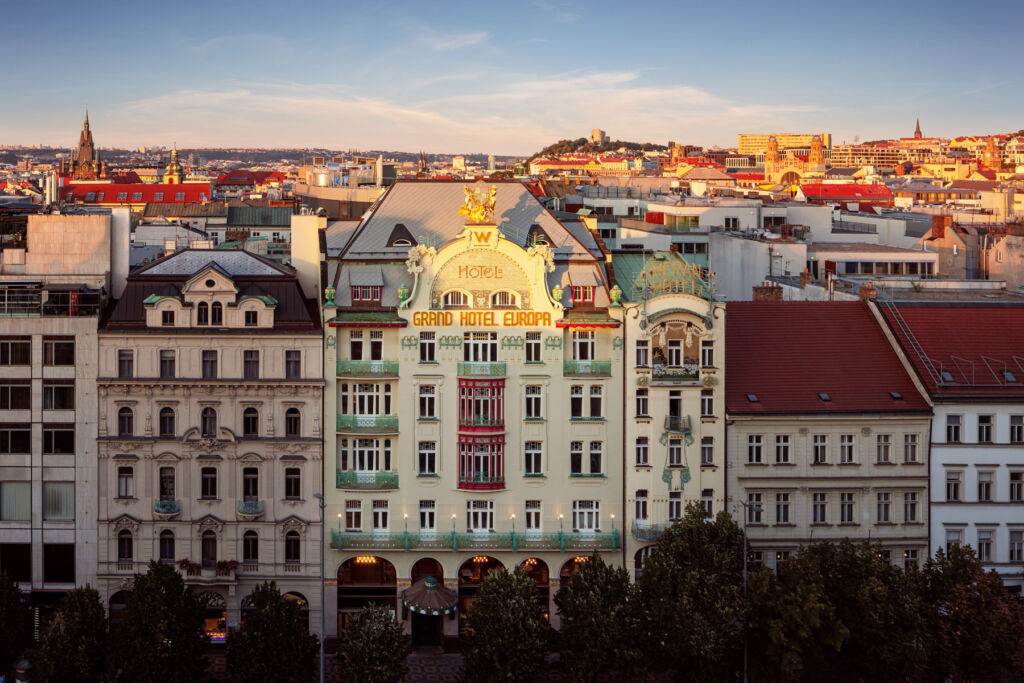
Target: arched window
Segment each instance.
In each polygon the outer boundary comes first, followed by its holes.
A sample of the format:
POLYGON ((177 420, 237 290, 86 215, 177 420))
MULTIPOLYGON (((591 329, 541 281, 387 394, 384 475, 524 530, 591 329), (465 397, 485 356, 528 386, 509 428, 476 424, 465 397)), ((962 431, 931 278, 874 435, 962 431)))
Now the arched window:
POLYGON ((491 304, 492 308, 513 308, 518 307, 518 296, 513 292, 506 290, 502 290, 493 293, 491 297, 491 304))
POLYGON ((175 411, 169 407, 165 407, 160 410, 159 417, 159 433, 161 437, 173 437, 175 434, 175 411))
POLYGON ((462 291, 457 290, 453 290, 444 294, 443 301, 443 306, 447 308, 464 307, 468 307, 470 304, 470 298, 468 294, 462 291))
POLYGON ((160 533, 159 548, 159 558, 161 562, 173 562, 175 558, 175 540, 174 533, 169 530, 165 530, 160 533))
POLYGON ((133 537, 131 531, 125 529, 118 532, 117 547, 117 554, 118 562, 132 562, 134 557, 133 552, 133 537))
POLYGON ((201 435, 204 437, 216 437, 217 429, 217 417, 216 410, 211 407, 205 407, 201 413, 201 435))
POLYGON ((215 532, 210 529, 202 533, 201 542, 201 550, 202 566, 205 568, 211 568, 215 567, 217 559, 217 540, 215 532))
POLYGON ((285 416, 285 428, 286 436, 293 437, 299 437, 301 430, 301 420, 300 411, 296 408, 292 407, 287 410, 285 416))
POLYGON ((243 561, 249 563, 254 563, 258 562, 259 556, 259 552, 258 548, 259 544, 258 536, 255 531, 249 530, 244 533, 243 538, 243 561))
POLYGON ((197 307, 197 325, 209 325, 209 308, 207 302, 200 302, 197 307))
POLYGON ((248 407, 243 412, 243 436, 251 437, 258 436, 259 432, 259 414, 257 409, 253 407, 248 407))
POLYGON ((289 563, 298 563, 300 560, 300 536, 298 532, 293 530, 288 532, 285 537, 285 561, 289 563))
POLYGON ((134 427, 133 412, 131 408, 123 407, 118 410, 118 435, 122 437, 132 436, 134 433, 134 427))
POLYGON ((221 302, 214 302, 211 307, 211 325, 219 325, 223 324, 223 308, 221 302))

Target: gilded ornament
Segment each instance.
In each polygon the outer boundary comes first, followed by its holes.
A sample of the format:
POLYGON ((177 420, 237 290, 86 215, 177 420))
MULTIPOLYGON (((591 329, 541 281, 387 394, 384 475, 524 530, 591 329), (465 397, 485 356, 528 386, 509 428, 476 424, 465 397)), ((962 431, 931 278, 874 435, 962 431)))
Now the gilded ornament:
POLYGON ((457 215, 466 216, 466 223, 478 225, 493 223, 496 192, 496 186, 489 187, 482 181, 477 181, 471 189, 468 185, 464 185, 465 198, 463 206, 458 210, 457 215))

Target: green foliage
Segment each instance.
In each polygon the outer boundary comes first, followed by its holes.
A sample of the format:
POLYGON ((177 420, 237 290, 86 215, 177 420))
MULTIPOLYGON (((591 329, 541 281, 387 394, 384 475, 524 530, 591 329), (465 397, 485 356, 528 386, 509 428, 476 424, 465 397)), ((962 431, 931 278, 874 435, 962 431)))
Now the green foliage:
POLYGON ((58 681, 97 681, 103 678, 108 668, 109 645, 106 613, 98 592, 89 586, 69 592, 65 597, 57 613, 42 633, 38 656, 33 668, 33 675, 41 680, 58 681))
POLYGON ((133 589, 127 603, 123 619, 117 629, 116 638, 119 665, 126 680, 198 680, 206 666, 204 656, 208 640, 203 630, 206 602, 188 587, 178 572, 166 563, 150 562, 147 573, 135 575, 133 589))
POLYGON ((574 140, 564 139, 547 146, 531 157, 531 160, 536 158, 575 153, 586 153, 590 154, 615 151, 623 148, 632 151, 666 151, 668 146, 645 142, 639 142, 615 140, 597 144, 592 143, 588 138, 581 137, 574 140))
POLYGON ((633 632, 628 605, 634 594, 628 573, 623 567, 610 567, 596 551, 588 561, 583 563, 556 595, 555 600, 561 619, 560 644, 562 669, 571 680, 594 681, 600 672, 612 672, 627 667, 635 656, 637 643, 632 643, 627 635, 633 632))
POLYGON ((31 623, 29 609, 21 603, 22 593, 16 582, 5 572, 0 574, 0 672, 7 671, 20 655, 23 649, 29 645, 31 638, 31 623))
POLYGON ((645 662, 658 669, 673 669, 690 680, 701 681, 722 680, 735 669, 742 656, 742 626, 744 620, 742 532, 728 514, 722 513, 712 522, 706 521, 700 504, 690 504, 683 518, 665 531, 645 565, 639 584, 638 628, 646 647, 645 662))
POLYGON ((372 604, 365 607, 349 620, 339 639, 337 654, 338 669, 343 681, 354 683, 398 683, 408 671, 405 661, 411 648, 411 638, 405 634, 402 622, 395 620, 391 612, 378 604, 372 604))
POLYGON ((296 682, 312 680, 316 674, 319 645, 318 637, 310 634, 300 607, 295 602, 284 599, 274 582, 266 582, 253 589, 251 596, 254 609, 248 613, 241 629, 229 636, 227 643, 227 661, 236 681, 257 683, 266 680, 296 682))
POLYGON ((463 654, 466 677, 470 680, 485 681, 534 681, 543 667, 551 638, 550 627, 538 607, 536 582, 519 566, 511 573, 501 569, 491 572, 480 587, 478 596, 468 613, 468 624, 472 634, 463 644, 463 654))

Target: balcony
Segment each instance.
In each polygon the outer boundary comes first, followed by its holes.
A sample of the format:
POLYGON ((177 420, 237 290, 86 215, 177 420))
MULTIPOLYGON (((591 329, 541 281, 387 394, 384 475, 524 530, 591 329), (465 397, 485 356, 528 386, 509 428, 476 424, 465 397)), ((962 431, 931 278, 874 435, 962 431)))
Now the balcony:
POLYGON ((336 366, 338 376, 357 376, 380 377, 397 377, 399 372, 399 361, 374 360, 366 361, 338 360, 336 366))
POLYGON ((611 360, 565 360, 563 363, 563 375, 573 377, 611 377, 611 360))
POLYGON ((240 500, 237 504, 237 513, 242 519, 252 521, 264 515, 264 505, 263 501, 257 500, 240 500))
POLYGON ((154 516, 163 520, 170 519, 180 514, 181 509, 179 500, 154 500, 153 505, 154 516))
POLYGON ((337 431, 356 432, 398 432, 398 415, 337 415, 337 431))
POLYGON ((686 434, 691 434, 691 420, 689 415, 679 416, 674 416, 670 415, 665 417, 664 427, 665 431, 670 432, 686 434))
POLYGON ((381 490, 398 489, 398 474, 393 472, 372 472, 336 471, 336 487, 340 489, 381 490))
POLYGON ((670 525, 662 523, 652 524, 639 523, 634 521, 631 528, 631 533, 634 539, 649 542, 657 542, 665 531, 670 525))
POLYGON ((502 474, 492 475, 480 472, 476 472, 471 474, 464 473, 460 473, 458 489, 486 490, 503 489, 505 486, 504 479, 502 474))
POLYGON ((587 533, 575 532, 533 533, 527 532, 493 533, 421 532, 404 531, 350 532, 335 529, 330 532, 330 547, 339 551, 361 550, 434 551, 469 552, 490 550, 497 551, 525 552, 552 551, 578 554, 595 550, 604 551, 617 551, 621 546, 619 531, 587 533))
POLYGON ((0 317, 70 317, 95 316, 99 314, 102 302, 99 292, 90 290, 82 291, 51 291, 44 289, 3 287, 0 291, 0 317))
POLYGON ((497 415, 478 415, 474 416, 459 416, 459 427, 479 427, 504 428, 503 416, 497 415))
POLYGON ((458 362, 458 377, 506 377, 506 362, 458 362))
POLYGON ((682 365, 667 365, 656 360, 652 367, 652 371, 651 380, 653 384, 669 385, 672 384, 684 384, 699 382, 699 366, 696 361, 684 360, 682 365))

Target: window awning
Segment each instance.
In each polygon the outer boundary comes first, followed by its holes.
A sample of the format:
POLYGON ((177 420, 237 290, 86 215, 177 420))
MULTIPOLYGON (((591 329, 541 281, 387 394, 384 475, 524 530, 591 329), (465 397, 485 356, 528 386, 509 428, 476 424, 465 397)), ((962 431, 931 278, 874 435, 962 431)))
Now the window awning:
POLYGON ((349 266, 346 270, 348 274, 349 286, 384 286, 383 278, 380 266, 349 266))
POLYGON ((570 266, 567 272, 567 278, 572 286, 591 286, 598 287, 602 284, 593 266, 570 266))
POLYGON ((411 610, 417 613, 427 615, 446 615, 456 611, 457 597, 455 592, 446 588, 434 576, 428 576, 417 580, 409 588, 402 592, 403 604, 411 610))

